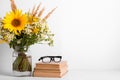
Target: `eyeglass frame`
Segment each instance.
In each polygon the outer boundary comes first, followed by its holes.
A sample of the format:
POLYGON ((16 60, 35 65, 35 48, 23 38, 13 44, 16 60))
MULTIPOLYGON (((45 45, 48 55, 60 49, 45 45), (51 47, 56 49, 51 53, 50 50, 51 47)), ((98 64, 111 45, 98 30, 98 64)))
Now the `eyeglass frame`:
POLYGON ((43 56, 39 58, 38 61, 42 60, 43 63, 49 63, 53 61, 56 63, 57 63, 61 62, 62 56, 43 56), (43 59, 45 58, 50 58, 50 61, 48 62, 44 62, 43 59), (54 57, 55 58, 60 58, 60 60, 59 61, 55 61, 54 57))

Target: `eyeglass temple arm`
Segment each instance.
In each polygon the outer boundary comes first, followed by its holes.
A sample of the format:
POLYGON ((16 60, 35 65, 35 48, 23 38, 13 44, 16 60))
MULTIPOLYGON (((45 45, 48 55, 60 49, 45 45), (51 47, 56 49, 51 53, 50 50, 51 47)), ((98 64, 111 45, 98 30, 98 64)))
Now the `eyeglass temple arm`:
POLYGON ((56 56, 54 57, 61 58, 62 58, 62 56, 56 56))
POLYGON ((37 60, 39 61, 43 58, 42 57, 37 60))

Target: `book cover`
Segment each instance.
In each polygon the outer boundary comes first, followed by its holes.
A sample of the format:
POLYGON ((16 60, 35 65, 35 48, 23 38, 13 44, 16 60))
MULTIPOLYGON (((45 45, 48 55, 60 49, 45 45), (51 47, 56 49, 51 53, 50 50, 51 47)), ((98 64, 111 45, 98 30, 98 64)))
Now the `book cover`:
POLYGON ((40 69, 34 68, 34 71, 38 72, 42 72, 53 73, 60 73, 66 71, 68 67, 66 66, 64 67, 63 67, 56 69, 40 69))
POLYGON ((36 71, 36 70, 32 73, 34 73, 33 76, 36 77, 53 77, 60 78, 65 75, 68 71, 69 70, 65 70, 61 72, 46 72, 36 71))
POLYGON ((53 62, 49 63, 41 63, 43 62, 36 63, 36 67, 34 68, 39 69, 59 69, 65 66, 67 66, 67 62, 66 61, 62 61, 58 63, 53 62))

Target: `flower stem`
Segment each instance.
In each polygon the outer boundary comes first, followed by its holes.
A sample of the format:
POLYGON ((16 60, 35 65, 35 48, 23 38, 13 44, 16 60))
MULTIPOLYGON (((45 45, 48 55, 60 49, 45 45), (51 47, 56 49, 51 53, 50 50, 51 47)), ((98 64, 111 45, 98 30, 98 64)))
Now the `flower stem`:
POLYGON ((22 72, 27 71, 32 71, 32 67, 28 59, 31 58, 29 56, 27 57, 25 53, 19 53, 18 56, 13 63, 13 70, 22 72))

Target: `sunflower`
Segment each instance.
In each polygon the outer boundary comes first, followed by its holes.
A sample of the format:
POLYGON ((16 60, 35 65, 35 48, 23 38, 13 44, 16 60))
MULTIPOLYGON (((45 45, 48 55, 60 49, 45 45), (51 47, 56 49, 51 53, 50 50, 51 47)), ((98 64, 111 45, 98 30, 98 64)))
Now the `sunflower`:
POLYGON ((4 28, 10 30, 8 31, 13 32, 17 35, 19 35, 19 32, 20 34, 23 29, 24 31, 25 26, 27 23, 27 18, 26 14, 22 14, 22 11, 20 10, 16 10, 15 12, 11 11, 11 12, 6 14, 5 18, 3 19, 4 27, 4 28))

